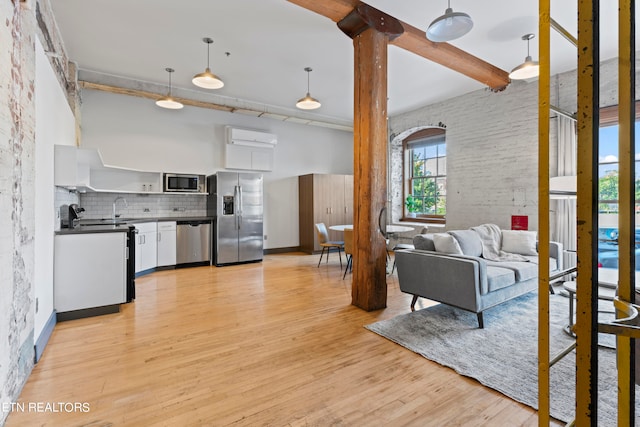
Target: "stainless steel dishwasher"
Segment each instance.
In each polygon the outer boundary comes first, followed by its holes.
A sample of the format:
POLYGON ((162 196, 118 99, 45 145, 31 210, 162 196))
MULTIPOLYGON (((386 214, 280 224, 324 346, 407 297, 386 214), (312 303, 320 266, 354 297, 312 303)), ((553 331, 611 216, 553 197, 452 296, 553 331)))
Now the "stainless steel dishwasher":
POLYGON ((209 263, 211 252, 211 220, 196 220, 194 221, 177 221, 176 234, 176 264, 209 263))

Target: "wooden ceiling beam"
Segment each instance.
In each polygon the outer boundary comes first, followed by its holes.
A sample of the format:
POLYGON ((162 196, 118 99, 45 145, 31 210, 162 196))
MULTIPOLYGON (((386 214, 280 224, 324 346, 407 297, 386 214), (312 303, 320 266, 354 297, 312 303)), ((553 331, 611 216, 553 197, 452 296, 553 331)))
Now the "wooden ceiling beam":
POLYGON ((349 14, 360 2, 359 0, 288 0, 289 2, 326 17, 337 23, 349 14))
POLYGON ((383 12, 364 3, 359 3, 352 11, 341 20, 337 22, 338 27, 347 35, 352 39, 370 28, 387 36, 387 43, 401 35, 404 31, 402 24, 399 20, 383 12))
MULTIPOLYGON (((166 95, 140 90, 102 84, 85 81, 79 81, 79 84, 82 89, 88 89, 97 90, 110 93, 140 97, 153 100, 156 100, 166 95)), ((230 112, 233 112, 236 108, 213 103, 172 96, 174 100, 175 100, 185 105, 230 112)))
POLYGON ((394 40, 390 41, 390 44, 402 48, 469 77, 486 85, 496 92, 504 89, 511 83, 507 72, 479 58, 448 43, 442 42, 436 43, 427 39, 425 31, 419 29, 403 22, 404 33, 394 40))
MULTIPOLYGON (((400 21, 404 29, 404 33, 390 42, 390 44, 404 49, 431 61, 437 63, 486 85, 494 91, 504 90, 510 82, 507 72, 447 43, 434 43, 427 39, 425 32, 404 22, 400 21)), ((364 3, 357 0, 287 0, 290 2, 326 17, 337 23, 351 13, 359 4, 364 3)))

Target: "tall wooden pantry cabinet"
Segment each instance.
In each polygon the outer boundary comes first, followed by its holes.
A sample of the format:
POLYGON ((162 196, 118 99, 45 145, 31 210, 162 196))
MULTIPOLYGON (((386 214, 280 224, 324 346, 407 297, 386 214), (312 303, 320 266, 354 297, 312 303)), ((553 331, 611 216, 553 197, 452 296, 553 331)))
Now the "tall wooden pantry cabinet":
POLYGON ((329 240, 343 240, 343 233, 328 229, 332 225, 353 224, 353 175, 317 174, 299 175, 299 224, 300 246, 301 251, 312 253, 321 250, 318 241, 314 224, 324 222, 329 232, 329 240))

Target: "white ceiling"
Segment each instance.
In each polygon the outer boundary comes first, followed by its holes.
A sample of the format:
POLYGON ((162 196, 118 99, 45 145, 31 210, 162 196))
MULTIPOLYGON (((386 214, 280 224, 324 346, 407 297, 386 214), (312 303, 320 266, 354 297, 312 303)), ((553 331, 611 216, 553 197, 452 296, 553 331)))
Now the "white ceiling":
MULTIPOLYGON (((237 101, 241 100, 294 110, 295 101, 305 95, 307 83, 306 66, 314 68, 310 78, 310 93, 322 102, 322 107, 312 113, 323 117, 351 121, 353 114, 353 49, 351 40, 330 20, 284 0, 50 0, 69 57, 82 70, 162 85, 168 84, 167 66, 175 69, 172 79, 174 89, 207 92, 191 84, 191 78, 206 67, 207 48, 202 38, 211 36, 210 64, 212 72, 220 76, 226 85, 215 94, 237 101)), ((538 1, 516 0, 452 0, 453 10, 470 14, 475 23, 472 31, 452 44, 508 72, 523 61, 526 54, 526 43, 520 39, 525 32, 537 33, 538 1)), ((389 110, 390 116, 485 87, 477 82, 392 45, 389 49, 388 82, 389 110)), ((368 4, 423 30, 438 16, 443 14, 447 5, 445 0, 368 0, 368 4)), ((617 2, 602 2, 601 19, 601 58, 606 59, 617 56, 617 2)), ((560 36, 552 32, 552 74, 576 68, 576 49, 560 36)), ((576 36, 577 0, 558 0, 553 2, 552 17, 576 36)), ((537 37, 531 43, 531 56, 538 58, 537 37)))

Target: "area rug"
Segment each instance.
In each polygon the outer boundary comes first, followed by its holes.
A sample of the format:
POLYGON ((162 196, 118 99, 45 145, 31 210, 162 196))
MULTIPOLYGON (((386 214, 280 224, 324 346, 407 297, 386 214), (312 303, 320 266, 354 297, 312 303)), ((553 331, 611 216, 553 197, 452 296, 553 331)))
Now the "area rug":
MULTIPOLYGON (((365 326, 368 329, 428 359, 453 369, 460 374, 476 379, 480 383, 532 408, 538 409, 537 360, 537 293, 530 293, 488 310, 484 314, 484 329, 478 329, 476 314, 441 304, 365 326)), ((575 352, 571 352, 550 369, 550 416, 567 423, 575 416, 575 352)), ((617 376, 614 349, 599 347, 598 425, 615 425, 617 410, 617 376)), ((568 299, 558 295, 550 295, 550 343, 551 358, 574 342, 563 330, 568 321, 568 299)), ((636 414, 640 414, 640 406, 636 398, 636 414)), ((640 397, 640 388, 636 386, 636 395, 640 397)))

